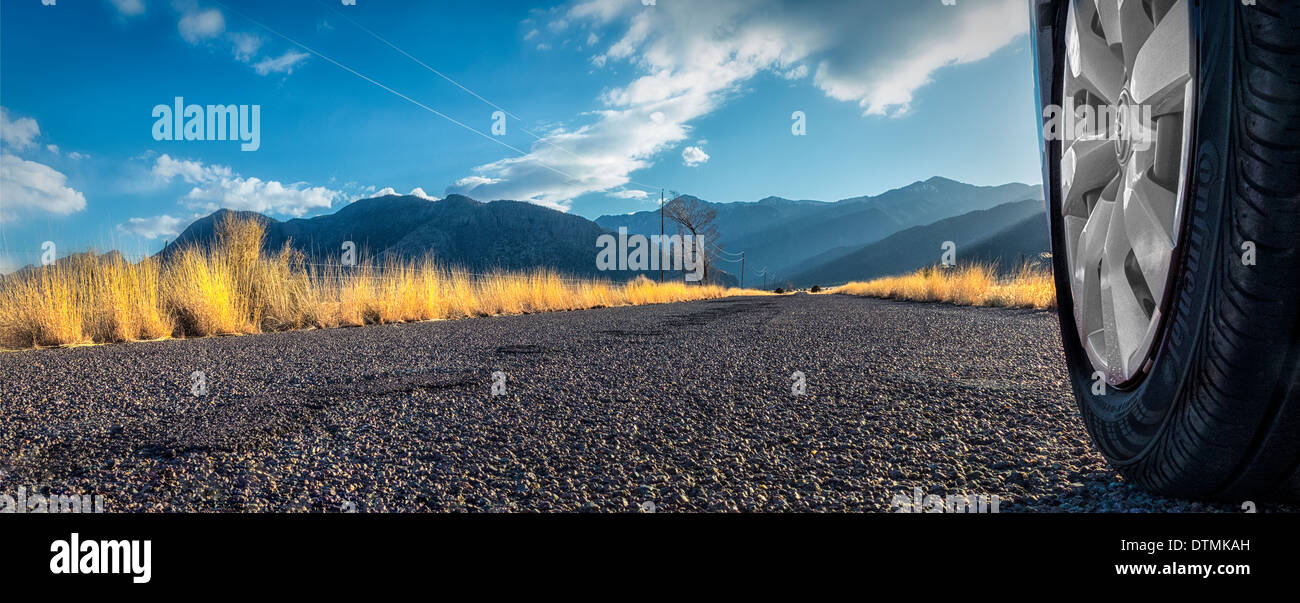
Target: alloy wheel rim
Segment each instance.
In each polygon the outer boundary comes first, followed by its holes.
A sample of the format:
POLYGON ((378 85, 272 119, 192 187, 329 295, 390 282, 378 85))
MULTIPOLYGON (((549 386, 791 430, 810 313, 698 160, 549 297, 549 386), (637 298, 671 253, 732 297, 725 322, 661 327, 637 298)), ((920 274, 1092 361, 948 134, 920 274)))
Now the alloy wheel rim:
POLYGON ((1081 342, 1093 366, 1112 386, 1132 383, 1147 369, 1161 324, 1165 297, 1182 228, 1195 89, 1192 66, 1191 15, 1188 0, 1071 0, 1067 22, 1063 100, 1067 119, 1074 110, 1112 117, 1111 122, 1091 121, 1099 126, 1062 140, 1060 160, 1062 217, 1075 319, 1081 342))

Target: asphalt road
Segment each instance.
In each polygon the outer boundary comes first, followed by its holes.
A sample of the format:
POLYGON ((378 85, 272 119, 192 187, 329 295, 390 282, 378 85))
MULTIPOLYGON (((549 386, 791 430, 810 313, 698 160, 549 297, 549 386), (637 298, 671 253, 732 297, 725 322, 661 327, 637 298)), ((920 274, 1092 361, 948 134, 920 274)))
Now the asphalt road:
MULTIPOLYGON (((1054 313, 893 302, 832 295, 794 295, 185 341, 152 342, 0 354, 0 493, 102 494, 106 511, 639 511, 844 511, 889 511, 896 496, 997 495, 1000 511, 1240 511, 1240 503, 1209 504, 1158 498, 1126 484, 1090 446, 1066 382, 1054 313), (806 395, 792 396, 793 372, 804 372, 806 395), (492 395, 494 371, 505 372, 505 395, 492 395), (195 396, 195 371, 202 371, 207 394, 195 396)), ((1260 502, 1259 510, 1296 510, 1260 502)))

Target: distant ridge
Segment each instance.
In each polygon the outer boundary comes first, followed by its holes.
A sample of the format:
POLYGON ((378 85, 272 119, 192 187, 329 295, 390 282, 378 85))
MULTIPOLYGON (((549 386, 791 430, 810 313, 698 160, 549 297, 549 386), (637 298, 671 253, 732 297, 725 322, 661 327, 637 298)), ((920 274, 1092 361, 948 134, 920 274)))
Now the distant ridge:
POLYGON ((318 263, 339 259, 344 241, 353 241, 359 253, 378 261, 419 259, 430 253, 441 262, 475 270, 499 268, 509 270, 546 267, 577 275, 596 275, 596 238, 605 231, 589 220, 529 203, 513 201, 479 202, 458 194, 438 201, 414 196, 391 195, 356 201, 331 214, 312 218, 281 221, 256 213, 220 210, 191 224, 181 235, 161 252, 166 257, 185 245, 205 243, 213 238, 217 222, 228 214, 254 218, 266 224, 266 247, 277 248, 288 242, 318 263))
MULTIPOLYGON (((802 281, 808 284, 829 284, 838 279, 858 278, 933 259, 936 254, 927 247, 914 261, 899 259, 911 230, 933 227, 943 230, 945 221, 964 216, 950 237, 967 251, 1001 259, 1034 253, 1045 236, 1027 221, 1033 205, 1041 212, 1042 187, 1015 183, 998 186, 976 186, 937 177, 872 196, 855 197, 833 202, 766 197, 754 202, 708 203, 717 211, 718 246, 730 252, 745 252, 746 284, 759 283, 759 271, 766 268, 772 282, 802 281), (994 211, 989 220, 966 216, 1010 205, 1022 209, 994 211), (1006 243, 997 243, 992 236, 1006 231, 1006 243)), ((441 200, 412 195, 388 195, 358 200, 329 215, 281 221, 255 212, 220 210, 191 224, 159 253, 168 258, 183 246, 211 242, 217 222, 230 214, 261 221, 266 227, 266 248, 276 249, 288 242, 315 263, 338 262, 344 241, 352 241, 361 255, 373 261, 421 259, 429 254, 442 263, 477 271, 549 268, 571 275, 624 280, 635 275, 627 272, 603 272, 596 269, 597 237, 624 226, 632 234, 658 234, 661 225, 657 209, 590 220, 530 203, 504 200, 482 202, 454 193, 441 200)), ((718 260, 710 270, 724 284, 736 284, 740 264, 718 260)), ((677 232, 671 222, 666 226, 669 234, 677 232)))
MULTIPOLYGON (((974 186, 939 176, 873 196, 854 197, 834 202, 767 197, 757 202, 709 203, 716 211, 720 247, 733 252, 746 251, 746 265, 752 276, 765 265, 770 272, 788 276, 810 268, 815 257, 840 247, 854 248, 877 241, 904 229, 1015 201, 1042 198, 1042 187, 1016 183, 994 186, 974 186)), ((655 234, 660 230, 658 211, 654 209, 630 214, 600 216, 595 223, 612 230, 624 225, 632 233, 655 234)))
POLYGON ((1002 267, 1011 267, 1019 256, 1036 256, 1047 249, 1046 226, 1044 208, 1041 200, 1026 200, 999 205, 991 209, 979 210, 926 225, 906 229, 874 243, 854 248, 840 248, 816 258, 810 268, 794 275, 789 279, 795 286, 832 285, 904 273, 941 262, 943 242, 952 241, 956 246, 956 258, 959 263, 969 261, 998 261, 1002 267))

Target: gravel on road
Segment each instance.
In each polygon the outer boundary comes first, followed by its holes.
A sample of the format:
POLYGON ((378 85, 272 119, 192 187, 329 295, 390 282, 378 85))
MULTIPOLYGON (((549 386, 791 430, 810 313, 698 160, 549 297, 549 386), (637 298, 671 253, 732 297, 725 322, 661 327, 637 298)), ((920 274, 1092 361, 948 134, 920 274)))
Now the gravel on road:
MULTIPOLYGON (((101 494, 106 511, 339 511, 382 512, 465 511, 889 511, 896 496, 997 495, 1000 511, 1241 511, 1244 501, 1198 502, 1155 497, 1125 483, 1092 447, 1066 380, 1056 316, 1047 312, 894 302, 835 295, 798 294, 518 316, 0 353, 0 493, 101 494), (806 395, 792 395, 794 372, 803 372, 806 395)), ((1294 507, 1258 502, 1259 511, 1295 511, 1294 507)))

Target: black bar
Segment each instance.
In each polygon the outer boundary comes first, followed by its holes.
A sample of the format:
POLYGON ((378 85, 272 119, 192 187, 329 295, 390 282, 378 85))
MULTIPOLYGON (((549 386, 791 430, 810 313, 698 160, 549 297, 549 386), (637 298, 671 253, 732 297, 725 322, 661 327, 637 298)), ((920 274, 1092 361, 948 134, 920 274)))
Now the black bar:
POLYGON ((0 520, 5 535, 0 566, 26 583, 43 586, 139 589, 162 592, 208 583, 219 589, 253 581, 310 589, 340 585, 446 584, 483 571, 517 579, 571 581, 576 590, 591 576, 645 580, 653 576, 700 573, 707 580, 730 580, 733 572, 784 580, 815 575, 832 582, 874 580, 923 586, 924 592, 985 582, 1134 585, 1183 587, 1200 585, 1233 586, 1279 581, 1294 575, 1293 547, 1299 521, 1295 515, 945 515, 941 514, 821 515, 393 515, 349 514, 281 515, 105 515, 8 515, 0 520), (51 542, 70 539, 73 532, 85 540, 151 540, 151 575, 148 584, 134 584, 130 575, 55 575, 50 572, 51 542), (1116 575, 1116 564, 1152 564, 1160 568, 1170 564, 1249 565, 1249 575, 1116 575), (1172 539, 1186 542, 1183 551, 1121 550, 1121 541, 1167 543, 1172 539), (1246 543, 1247 550, 1195 550, 1195 541, 1246 543))

